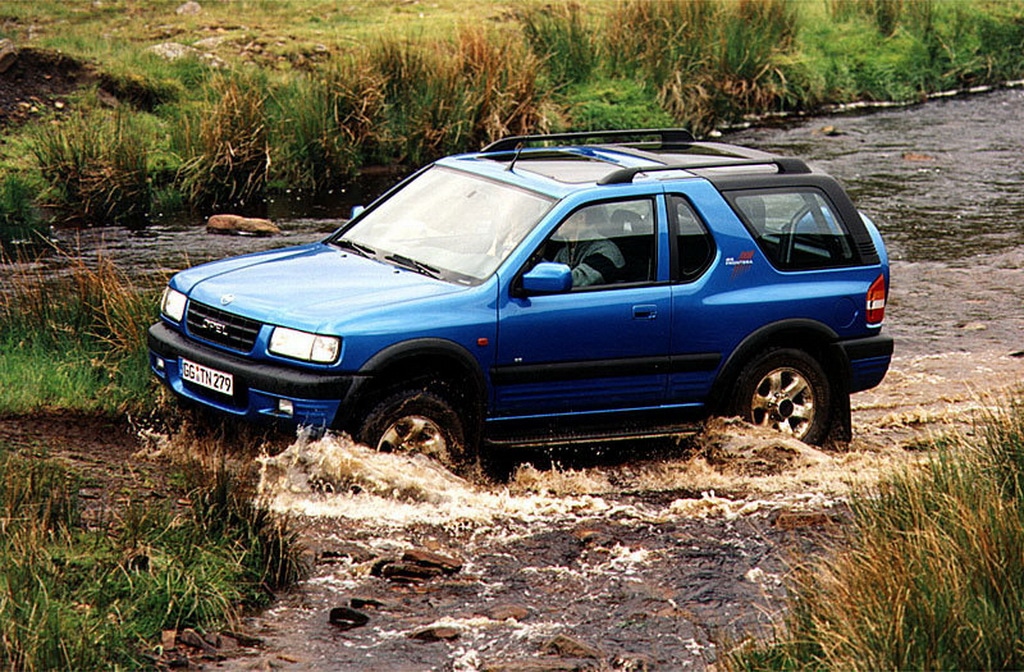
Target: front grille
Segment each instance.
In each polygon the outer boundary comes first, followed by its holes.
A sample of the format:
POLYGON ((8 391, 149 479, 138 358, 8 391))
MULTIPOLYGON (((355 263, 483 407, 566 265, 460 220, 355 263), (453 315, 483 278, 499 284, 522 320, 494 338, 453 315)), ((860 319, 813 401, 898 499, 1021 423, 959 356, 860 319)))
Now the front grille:
POLYGON ((187 322, 189 333, 199 338, 242 352, 248 352, 252 350, 262 324, 194 301, 189 304, 187 322))

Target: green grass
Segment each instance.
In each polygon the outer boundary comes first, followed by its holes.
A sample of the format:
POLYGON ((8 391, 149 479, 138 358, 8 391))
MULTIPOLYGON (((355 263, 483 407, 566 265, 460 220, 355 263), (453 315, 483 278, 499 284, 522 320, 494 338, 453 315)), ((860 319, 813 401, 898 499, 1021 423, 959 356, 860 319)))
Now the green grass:
POLYGON ((80 477, 44 455, 21 455, 0 447, 0 668, 21 670, 147 668, 147 654, 164 630, 190 628, 208 632, 229 624, 243 607, 265 605, 271 592, 296 580, 303 571, 293 533, 252 503, 251 494, 224 470, 192 480, 185 494, 192 503, 188 512, 174 512, 168 503, 130 503, 99 525, 84 526, 78 494, 80 477))
POLYGON ((935 446, 933 456, 924 466, 897 475, 853 501, 854 522, 849 535, 830 554, 799 567, 791 578, 788 611, 783 630, 776 642, 745 647, 730 662, 734 669, 762 670, 775 669, 1019 669, 1024 666, 1024 419, 1024 404, 1018 401, 986 419, 973 436, 935 446))

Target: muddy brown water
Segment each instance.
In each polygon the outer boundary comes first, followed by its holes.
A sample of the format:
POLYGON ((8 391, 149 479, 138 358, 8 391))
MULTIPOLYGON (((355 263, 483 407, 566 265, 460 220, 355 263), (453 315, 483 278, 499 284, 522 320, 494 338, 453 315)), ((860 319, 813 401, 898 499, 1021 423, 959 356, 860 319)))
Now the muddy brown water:
MULTIPOLYGON (((377 454, 334 435, 317 442, 297 441, 285 453, 265 459, 263 487, 269 503, 300 528, 314 566, 310 578, 241 625, 263 644, 229 651, 225 660, 200 662, 211 669, 370 670, 707 669, 720 661, 723 649, 747 636, 769 636, 778 623, 788 563, 817 549, 842 523, 849 492, 921 457, 915 446, 945 431, 971 431, 972 417, 999 403, 1024 375, 1024 160, 1024 90, 1011 89, 980 96, 946 99, 910 108, 809 119, 727 135, 725 140, 803 157, 838 177, 884 233, 892 261, 892 289, 885 330, 897 339, 894 363, 883 385, 853 397, 855 439, 848 452, 828 453, 775 444, 736 425, 713 425, 699 443, 616 446, 597 445, 525 466, 505 485, 462 481, 422 458, 377 454), (460 571, 413 583, 384 578, 382 567, 414 548, 459 559, 460 571), (332 608, 354 606, 368 617, 367 624, 349 628, 329 622, 332 608)), ((274 240, 207 236, 196 222, 165 219, 138 233, 104 230, 59 234, 85 258, 101 253, 155 281, 186 264, 235 253, 317 239, 363 195, 329 204, 279 203, 271 213, 286 232, 274 240)))

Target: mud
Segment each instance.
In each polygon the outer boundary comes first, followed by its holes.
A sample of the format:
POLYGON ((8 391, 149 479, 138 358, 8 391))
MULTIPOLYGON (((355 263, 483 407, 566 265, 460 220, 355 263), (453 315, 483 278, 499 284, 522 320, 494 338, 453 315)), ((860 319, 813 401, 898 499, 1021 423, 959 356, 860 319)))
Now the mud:
POLYGON ((0 129, 12 124, 18 124, 34 116, 49 112, 59 112, 68 108, 67 96, 95 78, 90 68, 76 60, 59 53, 32 49, 24 49, 19 51, 16 59, 7 71, 0 75, 0 129))

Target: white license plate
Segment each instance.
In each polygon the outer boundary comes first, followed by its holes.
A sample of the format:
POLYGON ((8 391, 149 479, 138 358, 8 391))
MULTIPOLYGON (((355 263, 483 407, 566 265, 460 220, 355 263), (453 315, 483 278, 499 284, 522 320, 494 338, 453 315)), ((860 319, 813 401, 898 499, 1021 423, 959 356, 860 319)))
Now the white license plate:
POLYGON ((180 362, 181 377, 185 380, 206 388, 216 391, 229 396, 233 394, 233 375, 195 363, 189 360, 182 358, 180 362))

